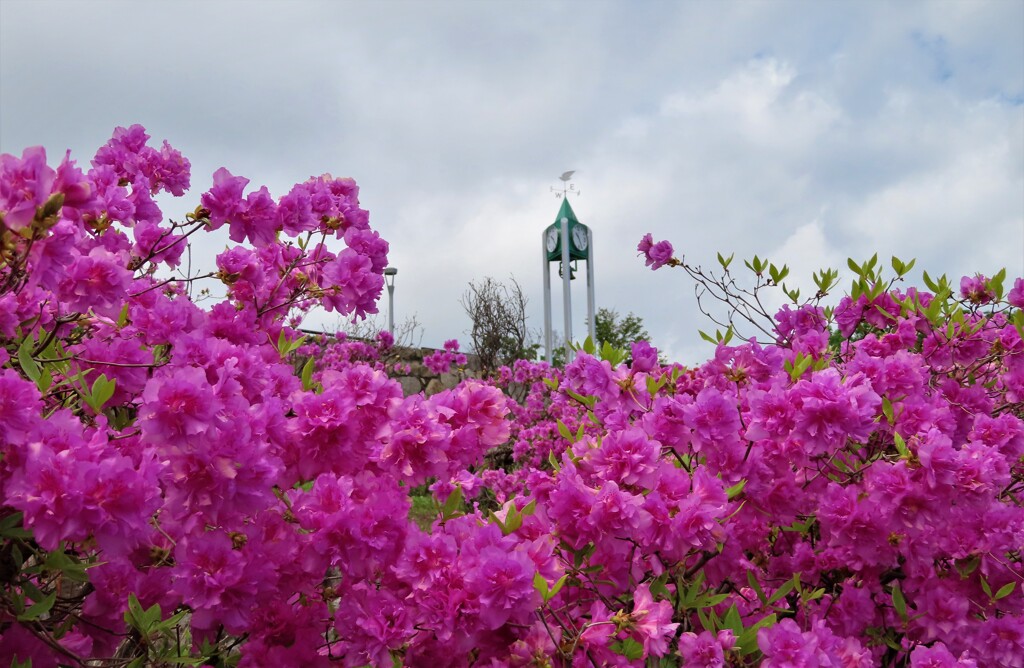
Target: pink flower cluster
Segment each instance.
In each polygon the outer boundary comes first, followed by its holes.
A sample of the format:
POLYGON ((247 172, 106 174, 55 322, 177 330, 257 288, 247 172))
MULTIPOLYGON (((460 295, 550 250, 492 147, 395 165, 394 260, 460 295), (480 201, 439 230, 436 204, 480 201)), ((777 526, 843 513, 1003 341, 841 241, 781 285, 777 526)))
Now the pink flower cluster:
POLYGON ((437 350, 423 358, 423 363, 432 373, 439 374, 443 374, 450 373, 453 364, 459 367, 464 367, 467 363, 467 358, 465 354, 459 352, 459 342, 454 339, 445 341, 443 349, 437 350))
MULTIPOLYGON (((723 345, 698 369, 662 364, 649 344, 635 345, 628 365, 582 352, 562 370, 524 361, 432 396, 404 395, 385 358, 394 341, 301 340, 295 322, 314 303, 355 315, 375 310, 388 246, 370 229, 353 181, 324 176, 299 184, 280 200, 222 169, 185 222, 164 224, 150 197, 161 190, 180 195, 188 185, 188 162, 167 145, 152 149, 141 126, 118 130, 83 175, 69 159, 51 169, 40 148, 0 158, 0 604, 0 655, 44 667, 93 661, 229 663, 241 666, 598 666, 1020 666, 1024 650, 1024 328, 1024 279, 1002 296, 1001 279, 967 278, 961 295, 884 291, 844 298, 833 312, 810 305, 779 310, 773 344, 723 345), (161 279, 193 235, 226 225, 233 242, 210 275, 161 279), (227 298, 203 310, 190 298, 192 284, 205 279, 226 285, 227 298)), ((650 267, 675 266, 669 242, 652 243, 649 234, 640 245, 650 267)), ((427 363, 437 374, 465 362, 452 340, 427 363)))

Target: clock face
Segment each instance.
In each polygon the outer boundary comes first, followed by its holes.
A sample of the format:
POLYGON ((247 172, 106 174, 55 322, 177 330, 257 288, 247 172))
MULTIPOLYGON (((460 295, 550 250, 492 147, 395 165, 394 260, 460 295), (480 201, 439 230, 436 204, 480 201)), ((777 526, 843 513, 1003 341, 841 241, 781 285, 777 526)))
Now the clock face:
POLYGON ((575 227, 572 234, 573 242, 577 249, 582 250, 586 250, 588 245, 588 235, 586 229, 579 227, 575 227))
POLYGON ((554 228, 548 230, 546 237, 546 247, 548 252, 553 252, 557 246, 558 240, 558 230, 554 228))

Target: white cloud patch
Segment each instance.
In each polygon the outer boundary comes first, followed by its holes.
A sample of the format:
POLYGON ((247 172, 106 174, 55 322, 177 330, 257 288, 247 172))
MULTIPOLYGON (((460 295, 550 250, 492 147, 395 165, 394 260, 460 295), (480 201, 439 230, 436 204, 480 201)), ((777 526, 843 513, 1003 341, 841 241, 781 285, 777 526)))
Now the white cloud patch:
MULTIPOLYGON (((914 257, 929 273, 991 271, 1005 264, 1011 274, 1024 274, 1024 4, 1001 2, 859 3, 752 2, 654 4, 550 2, 545 4, 262 2, 240 22, 237 3, 0 2, 0 151, 44 143, 54 156, 71 146, 83 163, 115 126, 139 122, 183 151, 194 163, 194 194, 167 213, 190 210, 221 164, 280 195, 294 182, 324 171, 356 177, 373 224, 392 245, 398 320, 414 313, 424 325, 426 345, 461 336, 470 326, 457 301, 471 279, 517 277, 530 296, 531 325, 541 328, 540 231, 554 220, 559 204, 549 190, 563 170, 577 169, 575 211, 594 230, 598 304, 641 315, 656 344, 691 363, 709 354, 695 330, 707 327, 695 306, 691 285, 679 271, 646 271, 634 248, 643 232, 667 239, 693 264, 714 264, 716 250, 745 259, 756 253, 792 267, 792 284, 808 285, 811 271, 853 257, 914 257)), ((572 294, 578 331, 582 331, 585 291, 577 280, 572 294)), ((197 254, 212 258, 219 240, 197 254)), ((316 316, 311 322, 334 323, 334 316, 316 316)))

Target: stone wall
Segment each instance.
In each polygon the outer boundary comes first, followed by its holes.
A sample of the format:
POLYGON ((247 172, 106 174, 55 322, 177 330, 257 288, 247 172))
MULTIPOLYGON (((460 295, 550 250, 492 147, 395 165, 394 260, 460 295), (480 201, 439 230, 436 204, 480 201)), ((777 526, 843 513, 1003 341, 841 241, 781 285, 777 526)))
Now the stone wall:
MULTIPOLYGON (((395 346, 382 355, 381 361, 385 363, 389 370, 389 376, 399 381, 405 396, 421 392, 429 396, 454 387, 465 378, 481 378, 482 371, 479 356, 466 352, 467 364, 462 368, 452 368, 450 373, 436 374, 423 364, 423 358, 438 352, 439 348, 395 346), (394 371, 396 365, 403 367, 408 367, 408 371, 394 371)), ((333 341, 334 335, 330 333, 307 329, 299 329, 302 333, 316 337, 324 337, 321 341, 333 341)), ((348 341, 364 343, 374 347, 378 343, 374 340, 358 337, 348 337, 348 341)))
POLYGON ((397 365, 409 367, 407 372, 391 371, 389 375, 399 381, 406 396, 423 391, 427 397, 453 387, 466 378, 478 378, 482 375, 479 357, 466 352, 467 362, 465 368, 452 368, 450 373, 436 374, 423 364, 422 359, 438 350, 431 348, 413 348, 395 346, 386 356, 389 368, 397 365))

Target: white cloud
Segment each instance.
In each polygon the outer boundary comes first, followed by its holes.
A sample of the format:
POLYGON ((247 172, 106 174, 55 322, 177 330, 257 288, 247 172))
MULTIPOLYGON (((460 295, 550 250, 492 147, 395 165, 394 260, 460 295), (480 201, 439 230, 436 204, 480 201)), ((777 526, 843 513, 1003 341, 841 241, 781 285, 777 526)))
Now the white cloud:
MULTIPOLYGON (((598 304, 641 315, 656 344, 694 363, 707 354, 690 286, 677 271, 648 272, 636 256, 635 244, 644 231, 669 240, 693 263, 712 264, 717 250, 744 258, 757 253, 792 267, 794 284, 824 264, 843 264, 846 256, 918 257, 918 267, 955 273, 1009 266, 1010 273, 1024 274, 1024 4, 1003 2, 871 3, 546 3, 542 4, 262 2, 242 18, 238 2, 54 3, 1 0, 0 13, 0 149, 7 152, 42 142, 54 155, 71 146, 83 162, 115 125, 140 122, 193 159, 195 194, 174 206, 188 210, 221 164, 280 195, 294 182, 324 171, 356 177, 373 223, 392 244, 391 261, 398 269, 396 317, 417 313, 428 345, 461 335, 470 326, 457 302, 470 280, 514 274, 530 293, 532 325, 541 327, 539 236, 559 208, 549 189, 563 170, 577 168, 577 215, 594 229, 598 304)), ((577 323, 583 321, 583 286, 573 286, 577 323)))

